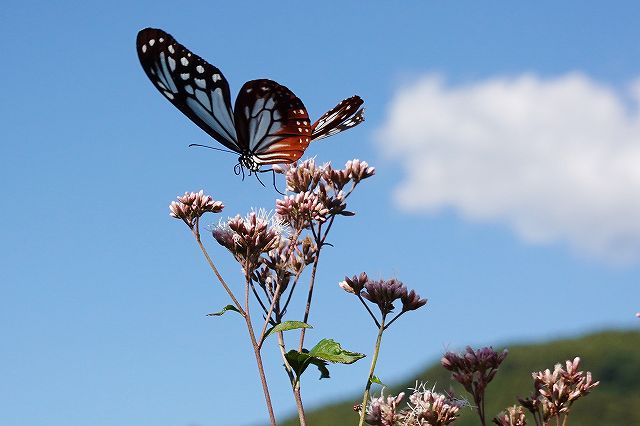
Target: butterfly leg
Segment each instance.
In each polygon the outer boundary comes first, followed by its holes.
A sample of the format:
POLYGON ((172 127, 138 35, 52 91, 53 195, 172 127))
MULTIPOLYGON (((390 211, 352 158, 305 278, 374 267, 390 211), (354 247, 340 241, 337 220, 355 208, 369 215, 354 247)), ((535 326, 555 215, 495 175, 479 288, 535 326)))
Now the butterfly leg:
POLYGON ((273 186, 276 191, 281 195, 285 196, 286 194, 282 192, 277 188, 276 183, 276 175, 275 170, 271 169, 273 181, 273 186))
POLYGON ((264 188, 265 187, 267 186, 263 183, 259 177, 258 173, 256 171, 255 173, 256 178, 264 188))

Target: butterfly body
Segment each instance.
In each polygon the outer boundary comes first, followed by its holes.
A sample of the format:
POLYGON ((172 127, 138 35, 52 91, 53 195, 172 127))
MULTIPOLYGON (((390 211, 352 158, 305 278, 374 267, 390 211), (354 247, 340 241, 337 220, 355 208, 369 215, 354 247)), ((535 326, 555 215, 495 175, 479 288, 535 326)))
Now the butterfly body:
POLYGON ((356 125, 364 120, 362 105, 363 101, 357 96, 346 99, 311 125, 307 110, 302 101, 287 87, 268 79, 251 80, 242 85, 232 109, 229 85, 221 71, 179 43, 169 34, 159 29, 148 28, 140 31, 137 38, 137 52, 143 69, 158 91, 198 126, 228 149, 239 154, 236 170, 246 168, 251 172, 260 171, 261 166, 294 162, 302 156, 312 140, 329 136, 356 125))

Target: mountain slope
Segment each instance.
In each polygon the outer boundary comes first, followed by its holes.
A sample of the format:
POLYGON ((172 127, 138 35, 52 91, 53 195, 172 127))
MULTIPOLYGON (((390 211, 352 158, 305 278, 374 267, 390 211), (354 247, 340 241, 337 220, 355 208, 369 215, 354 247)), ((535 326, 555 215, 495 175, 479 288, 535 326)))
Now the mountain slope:
MULTIPOLYGON (((517 403, 516 396, 528 396, 533 389, 530 372, 553 368, 554 364, 577 356, 581 357, 581 371, 592 371, 594 379, 602 382, 591 394, 576 402, 569 419, 569 425, 591 426, 619 426, 640 425, 640 371, 640 331, 608 331, 570 339, 559 340, 546 343, 508 346, 509 354, 487 392, 487 415, 489 419, 508 406, 517 403)), ((357 424, 357 417, 352 409, 354 402, 361 400, 361 395, 355 395, 343 403, 334 404, 307 413, 308 425, 313 426, 336 426, 357 424)), ((448 390, 452 383, 449 372, 436 363, 415 378, 435 386, 437 391, 448 390)), ((479 425, 479 420, 471 409, 465 407, 462 417, 453 425, 460 426, 479 425)), ((412 380, 392 387, 391 392, 396 393, 414 386, 416 380, 412 380)), ((466 394, 456 382, 453 386, 458 396, 466 398, 466 394)), ((282 423, 283 426, 299 425, 296 416, 282 423)), ((528 423, 534 425, 533 420, 528 418, 528 423)), ((374 394, 380 394, 378 386, 374 394)), ((384 365, 380 371, 383 376, 384 365)))

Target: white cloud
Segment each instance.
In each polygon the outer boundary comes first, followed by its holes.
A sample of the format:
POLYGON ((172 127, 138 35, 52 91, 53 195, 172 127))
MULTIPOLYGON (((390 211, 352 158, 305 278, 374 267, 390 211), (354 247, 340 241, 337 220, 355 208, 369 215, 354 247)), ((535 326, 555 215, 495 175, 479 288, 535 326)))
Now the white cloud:
POLYGON ((640 261, 640 115, 637 108, 640 97, 640 81, 633 84, 624 95, 581 74, 573 73, 551 80, 527 74, 513 78, 497 78, 452 88, 436 75, 429 75, 399 90, 392 101, 384 124, 377 134, 379 145, 388 156, 400 162, 405 172, 405 179, 396 188, 394 196, 401 208, 415 212, 432 212, 451 207, 469 219, 506 223, 525 241, 539 243, 564 242, 581 252, 613 260, 640 261))

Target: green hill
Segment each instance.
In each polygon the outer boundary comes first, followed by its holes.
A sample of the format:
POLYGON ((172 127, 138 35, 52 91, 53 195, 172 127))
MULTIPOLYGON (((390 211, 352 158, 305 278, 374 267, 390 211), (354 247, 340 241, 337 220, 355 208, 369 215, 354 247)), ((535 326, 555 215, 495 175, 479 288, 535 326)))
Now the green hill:
MULTIPOLYGON (((577 356, 581 356, 581 370, 593 372, 594 380, 600 380, 600 385, 592 393, 576 402, 569 418, 569 426, 627 426, 640 425, 640 331, 608 331, 571 339, 558 340, 546 343, 508 346, 509 354, 487 391, 487 415, 489 419, 508 406, 517 403, 516 396, 528 396, 533 389, 530 373, 548 368, 553 369, 554 364, 577 356)), ((309 426, 336 426, 357 424, 357 418, 352 409, 354 402, 361 399, 361 395, 354 395, 343 403, 333 404, 307 413, 309 426)), ((439 362, 428 367, 419 376, 391 388, 394 394, 413 386, 416 379, 436 385, 436 391, 448 390, 452 384, 458 396, 468 396, 458 385, 450 380, 450 373, 440 366, 439 362)), ((478 417, 469 408, 465 408, 461 418, 453 425, 460 426, 479 425, 478 417)), ((297 415, 282 423, 283 426, 298 426, 297 415)), ((380 374, 384 375, 384 366, 380 366, 380 374)), ((533 419, 528 418, 528 424, 534 425, 533 419)))

